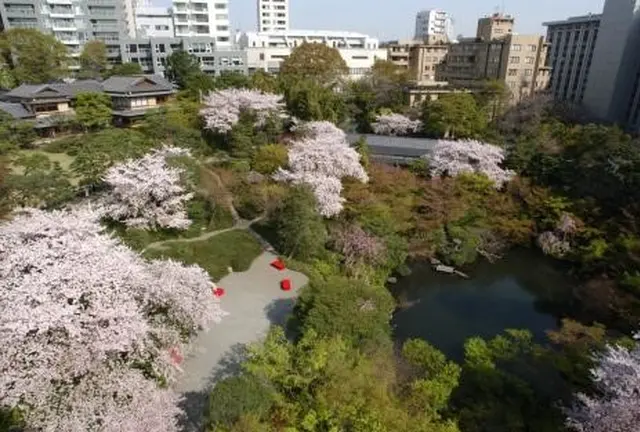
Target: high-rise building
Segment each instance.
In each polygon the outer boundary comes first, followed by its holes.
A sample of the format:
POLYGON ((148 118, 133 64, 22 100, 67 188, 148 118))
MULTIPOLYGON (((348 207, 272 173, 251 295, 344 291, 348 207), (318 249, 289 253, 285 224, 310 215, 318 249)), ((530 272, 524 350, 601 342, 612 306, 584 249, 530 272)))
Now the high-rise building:
POLYGON ((600 25, 602 15, 590 14, 585 16, 571 17, 565 20, 548 22, 543 23, 547 28, 546 42, 550 44, 549 55, 547 61, 552 70, 550 78, 550 88, 555 100, 581 104, 586 89, 588 78, 600 25))
POLYGON ((488 80, 497 80, 503 82, 509 91, 510 103, 517 103, 523 99, 547 88, 550 69, 546 62, 548 45, 540 35, 521 35, 513 33, 514 18, 510 16, 497 14, 478 20, 477 38, 464 38, 450 45, 444 64, 437 70, 436 77, 438 81, 445 81, 452 84, 472 88, 481 85, 488 80))
POLYGON ((453 40, 453 26, 452 19, 446 11, 435 10, 426 10, 418 12, 416 16, 415 36, 413 37, 417 40, 425 40, 431 36, 445 36, 449 40, 453 40))
POLYGON ((143 38, 149 37, 158 38, 156 37, 170 38, 174 36, 173 14, 166 8, 152 6, 147 4, 143 4, 136 7, 135 11, 136 37, 143 38))
POLYGON ((392 41, 384 44, 383 47, 387 49, 388 59, 399 68, 409 72, 410 79, 419 83, 430 82, 435 82, 438 71, 443 65, 450 45, 446 36, 440 35, 428 37, 420 40, 406 40, 392 41))
POLYGON ((231 36, 229 18, 229 0, 173 0, 174 29, 176 37, 207 36, 214 38, 219 46, 227 47, 231 45, 231 36))
POLYGON ((584 108, 597 119, 619 124, 635 131, 640 130, 640 0, 606 0, 599 27, 583 101, 584 108))
POLYGON ((258 32, 284 31, 289 30, 289 0, 257 0, 258 26, 258 32))

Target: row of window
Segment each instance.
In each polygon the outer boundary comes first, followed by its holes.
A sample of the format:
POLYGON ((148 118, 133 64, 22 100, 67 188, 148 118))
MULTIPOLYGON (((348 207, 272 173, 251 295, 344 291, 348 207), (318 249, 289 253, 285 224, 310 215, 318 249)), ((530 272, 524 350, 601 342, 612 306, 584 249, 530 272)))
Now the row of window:
MULTIPOLYGON (((519 69, 511 68, 509 69, 508 70, 508 76, 517 76, 519 71, 519 69)), ((524 76, 532 76, 533 74, 533 69, 524 69, 524 76)))
MULTIPOLYGON (((522 51, 522 45, 518 44, 514 44, 511 46, 511 50, 516 52, 521 51, 522 51)), ((529 44, 531 45, 527 45, 527 50, 531 52, 536 52, 537 50, 537 45, 529 44)))
MULTIPOLYGON (((519 64, 520 62, 521 57, 517 56, 512 56, 509 58, 509 62, 513 64, 519 64)), ((535 57, 531 57, 529 56, 524 58, 524 64, 534 64, 535 62, 535 57)))

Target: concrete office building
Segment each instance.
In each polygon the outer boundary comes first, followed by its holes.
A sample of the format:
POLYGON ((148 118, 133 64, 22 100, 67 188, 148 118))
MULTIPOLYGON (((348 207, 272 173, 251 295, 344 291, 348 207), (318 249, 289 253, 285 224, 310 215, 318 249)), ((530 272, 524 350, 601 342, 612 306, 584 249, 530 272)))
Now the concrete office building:
POLYGON ((640 130, 640 95, 638 90, 640 82, 640 0, 606 0, 604 7, 596 41, 583 100, 583 105, 591 115, 600 120, 619 124, 635 131, 640 130))
POLYGON ((414 38, 417 40, 425 40, 429 37, 438 36, 445 37, 449 40, 453 40, 453 25, 452 20, 448 13, 443 10, 426 10, 418 12, 416 16, 415 34, 414 38))
POLYGON ((555 100, 581 104, 586 89, 588 78, 600 25, 602 15, 590 14, 585 16, 572 17, 565 20, 548 22, 543 23, 547 28, 546 40, 550 47, 547 61, 552 71, 550 78, 550 88, 555 100))
POLYGON ((159 37, 169 38, 174 36, 174 31, 173 16, 169 9, 160 7, 154 7, 148 4, 138 5, 135 10, 136 36, 140 38, 159 37))
POLYGON ((247 51, 217 47, 217 39, 206 36, 200 37, 196 36, 187 38, 140 38, 123 40, 120 47, 123 62, 131 62, 140 64, 144 72, 149 74, 164 75, 167 57, 177 50, 183 50, 197 57, 204 72, 211 75, 218 75, 223 71, 232 71, 247 74, 247 51))
POLYGON ((258 32, 284 31, 288 31, 290 27, 289 8, 289 0, 257 0, 258 26, 258 32))
POLYGON ((535 93, 546 90, 549 81, 550 69, 546 62, 548 45, 541 35, 520 35, 513 32, 514 20, 512 16, 497 14, 478 20, 477 38, 466 38, 450 45, 444 64, 436 74, 438 81, 445 81, 455 85, 471 88, 481 85, 488 80, 498 80, 504 82, 510 93, 510 103, 514 104, 535 93))
POLYGON ((229 0, 173 0, 173 8, 175 36, 178 37, 207 36, 215 39, 217 46, 231 46, 231 37, 229 15, 229 0))
POLYGON ((246 50, 249 72, 260 70, 275 73, 279 71, 280 65, 291 53, 294 48, 304 43, 320 43, 337 49, 347 64, 351 78, 360 78, 370 71, 376 60, 387 60, 387 50, 379 47, 379 43, 377 39, 358 33, 334 31, 300 30, 287 30, 289 31, 259 32, 248 32, 241 35, 239 39, 240 48, 246 50))
POLYGON ((384 44, 383 47, 387 49, 387 53, 388 59, 397 66, 402 69, 408 70, 410 78, 417 82, 435 82, 439 68, 443 65, 450 46, 447 42, 448 38, 443 35, 437 35, 435 36, 428 36, 424 39, 420 40, 406 40, 392 41, 384 44))

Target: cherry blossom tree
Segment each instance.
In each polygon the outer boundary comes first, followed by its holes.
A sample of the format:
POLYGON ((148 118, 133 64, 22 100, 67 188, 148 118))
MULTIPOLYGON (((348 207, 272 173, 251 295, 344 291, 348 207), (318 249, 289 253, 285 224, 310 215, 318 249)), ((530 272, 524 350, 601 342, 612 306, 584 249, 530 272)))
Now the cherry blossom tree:
POLYGON ((116 165, 109 169, 105 176, 105 183, 110 186, 110 190, 106 195, 103 203, 105 216, 116 221, 120 221, 130 227, 143 228, 166 228, 185 229, 191 224, 185 209, 185 203, 194 197, 192 193, 187 193, 181 183, 181 177, 183 170, 168 166, 166 157, 190 155, 187 150, 174 147, 166 147, 146 155, 139 159, 131 160, 116 165))
POLYGON ((593 381, 597 388, 598 393, 593 396, 578 393, 576 403, 567 412, 567 426, 579 432, 637 432, 640 422, 640 346, 630 350, 620 347, 609 346, 603 353, 595 357, 597 365, 591 372, 593 381))
POLYGON ((173 261, 147 261, 104 231, 99 222, 100 214, 84 208, 49 213, 33 209, 25 210, 0 227, 0 343, 0 399, 3 405, 14 406, 24 410, 28 425, 38 430, 64 432, 80 431, 177 432, 178 396, 168 389, 159 387, 157 380, 171 381, 176 377, 176 366, 170 353, 171 349, 186 350, 189 336, 224 317, 217 298, 210 293, 212 287, 208 274, 197 266, 186 267, 173 261))
POLYGON ((554 230, 544 232, 538 236, 537 241, 538 245, 545 254, 558 258, 563 258, 572 251, 572 246, 571 241, 573 236, 578 230, 579 221, 577 220, 571 215, 567 213, 563 213, 556 225, 554 230))
POLYGON ((428 159, 431 174, 435 176, 446 175, 454 177, 463 173, 480 173, 485 175, 499 188, 512 179, 515 174, 513 171, 504 169, 499 166, 503 163, 505 156, 504 151, 499 147, 474 140, 463 140, 459 141, 447 140, 438 140, 430 153, 424 157, 428 159))
POLYGON ((395 113, 383 114, 376 116, 376 121, 371 125, 375 134, 396 136, 407 135, 418 132, 422 128, 423 124, 420 120, 412 120, 403 115, 395 113))
POLYGON ((220 133, 228 133, 239 120, 241 112, 250 111, 256 114, 258 119, 258 124, 264 123, 272 114, 281 115, 284 109, 283 96, 265 93, 256 90, 238 89, 226 89, 213 92, 204 98, 204 107, 200 112, 205 122, 205 128, 220 133))
POLYGON ((333 242, 336 247, 345 257, 345 266, 352 267, 362 262, 372 265, 380 264, 384 257, 385 247, 381 240, 363 230, 360 226, 354 225, 342 226, 333 230, 332 235, 333 242))
POLYGON ((344 132, 329 122, 310 122, 297 130, 301 137, 294 141, 289 150, 289 170, 280 169, 273 177, 279 181, 286 181, 296 184, 305 184, 312 188, 318 204, 318 210, 324 217, 332 217, 342 212, 344 200, 341 196, 342 188, 342 178, 351 177, 363 182, 368 182, 368 177, 360 162, 360 157, 356 150, 350 147, 344 132))

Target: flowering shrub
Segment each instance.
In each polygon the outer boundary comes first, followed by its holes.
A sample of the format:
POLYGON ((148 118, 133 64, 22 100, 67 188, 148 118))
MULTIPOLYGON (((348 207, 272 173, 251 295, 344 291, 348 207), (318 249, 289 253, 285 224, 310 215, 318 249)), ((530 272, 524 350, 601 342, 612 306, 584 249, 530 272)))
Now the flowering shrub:
POLYGON ((105 216, 111 219, 122 222, 131 227, 142 228, 165 228, 186 229, 191 223, 186 212, 184 203, 192 198, 194 194, 186 193, 181 183, 182 169, 168 167, 166 157, 172 156, 189 155, 187 150, 171 147, 166 147, 134 160, 130 160, 114 166, 108 170, 105 176, 105 181, 111 188, 104 201, 105 216))
POLYGON ((482 173, 495 183, 496 188, 500 188, 515 175, 513 171, 504 169, 499 166, 505 159, 503 148, 473 140, 454 141, 450 140, 438 140, 430 154, 425 156, 428 160, 431 174, 435 176, 446 174, 453 177, 463 173, 482 173))
POLYGON ((345 266, 351 267, 362 261, 368 264, 375 265, 380 263, 384 259, 385 246, 378 238, 366 232, 360 227, 356 225, 350 225, 335 229, 332 233, 333 241, 336 247, 345 257, 345 266))
POLYGON ((341 196, 342 186, 341 180, 345 177, 351 177, 364 182, 368 182, 368 177, 360 162, 360 157, 356 151, 348 145, 345 133, 330 122, 310 122, 301 129, 301 138, 293 142, 288 153, 290 170, 279 169, 275 176, 275 180, 292 182, 294 184, 306 184, 312 188, 318 204, 318 210, 324 217, 332 217, 342 212, 344 200, 341 196))
POLYGON ((0 227, 0 346, 0 399, 4 405, 22 407, 29 426, 42 431, 120 431, 177 432, 178 396, 148 377, 172 381, 176 372, 169 351, 169 347, 180 347, 185 338, 211 323, 219 321, 224 315, 216 298, 211 295, 211 284, 207 272, 196 266, 187 267, 171 261, 146 261, 114 238, 103 233, 96 214, 86 209, 50 212, 28 209, 0 227))
POLYGON ((633 350, 609 346, 605 352, 595 358, 598 364, 591 372, 593 380, 599 392, 596 396, 590 396, 583 394, 578 394, 576 404, 567 411, 567 425, 574 430, 581 432, 601 432, 605 431, 620 432, 627 432, 636 431, 640 422, 640 404, 638 400, 640 393, 640 347, 636 346, 633 350))
POLYGON ((254 90, 238 89, 227 89, 213 92, 204 98, 205 107, 200 112, 205 122, 205 128, 221 133, 228 133, 239 120, 241 112, 250 111, 257 115, 259 124, 263 123, 270 115, 282 113, 284 106, 282 102, 282 96, 262 92, 254 90))
POLYGON ((423 124, 420 120, 412 120, 405 116, 400 114, 393 113, 388 115, 380 115, 376 116, 376 121, 371 125, 375 134, 396 136, 405 135, 418 132, 422 128, 423 124))

